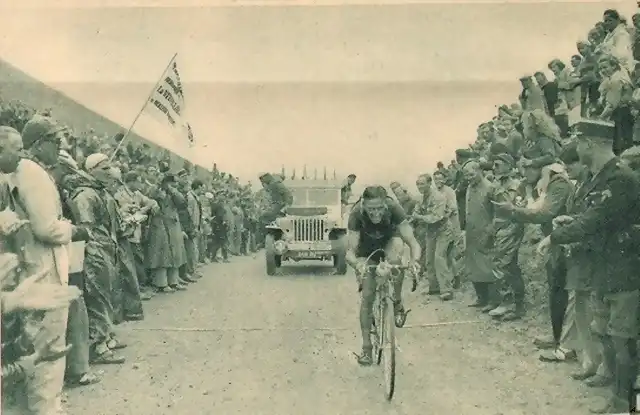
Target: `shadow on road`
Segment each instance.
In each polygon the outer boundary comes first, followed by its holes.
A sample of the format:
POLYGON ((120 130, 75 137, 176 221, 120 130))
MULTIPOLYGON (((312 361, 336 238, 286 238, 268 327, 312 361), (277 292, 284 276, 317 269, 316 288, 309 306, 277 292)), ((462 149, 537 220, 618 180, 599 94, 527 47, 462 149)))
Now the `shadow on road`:
POLYGON ((300 279, 309 279, 309 277, 317 277, 343 279, 346 276, 334 274, 335 269, 329 261, 323 263, 318 261, 310 262, 293 262, 287 261, 282 264, 277 274, 271 278, 300 279))

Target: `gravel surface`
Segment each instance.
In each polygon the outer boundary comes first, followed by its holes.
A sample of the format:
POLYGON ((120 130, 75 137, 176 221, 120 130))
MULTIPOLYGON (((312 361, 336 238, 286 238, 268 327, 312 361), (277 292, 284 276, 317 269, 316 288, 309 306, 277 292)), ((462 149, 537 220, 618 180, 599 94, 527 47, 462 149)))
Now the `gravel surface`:
POLYGON ((406 327, 398 332, 398 366, 396 395, 390 404, 384 398, 381 367, 360 368, 352 352, 359 352, 358 325, 358 298, 353 275, 334 276, 326 265, 286 265, 279 276, 266 277, 262 255, 256 257, 233 258, 231 264, 211 264, 203 269, 205 276, 187 291, 157 296, 145 304, 145 321, 118 325, 119 336, 130 345, 123 351, 128 360, 125 365, 94 367, 104 377, 100 384, 68 391, 66 397, 70 415, 259 414, 269 415, 302 414, 332 415, 379 414, 468 414, 487 415, 546 414, 584 415, 597 397, 594 392, 567 376, 576 367, 568 364, 551 365, 539 362, 531 341, 543 328, 530 327, 528 322, 496 324, 466 306, 471 299, 468 293, 459 294, 453 302, 445 303, 419 292, 405 294, 405 306, 412 309, 406 327))

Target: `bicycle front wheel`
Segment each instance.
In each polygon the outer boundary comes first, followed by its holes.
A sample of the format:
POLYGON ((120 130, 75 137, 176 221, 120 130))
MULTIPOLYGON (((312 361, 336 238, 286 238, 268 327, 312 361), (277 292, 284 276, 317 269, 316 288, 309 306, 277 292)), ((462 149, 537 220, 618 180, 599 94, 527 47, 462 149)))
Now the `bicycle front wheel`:
POLYGON ((394 305, 391 298, 387 298, 383 310, 383 316, 382 320, 383 330, 382 356, 384 376, 385 394, 386 399, 389 401, 393 398, 395 388, 396 366, 396 349, 395 326, 394 305))

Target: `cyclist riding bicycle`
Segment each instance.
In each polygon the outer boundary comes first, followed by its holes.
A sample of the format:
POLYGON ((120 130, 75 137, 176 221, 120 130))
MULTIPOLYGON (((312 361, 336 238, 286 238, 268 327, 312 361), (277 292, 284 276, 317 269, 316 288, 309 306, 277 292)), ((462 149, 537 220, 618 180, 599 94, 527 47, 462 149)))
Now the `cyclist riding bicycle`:
MULTIPOLYGON (((397 265, 401 264, 405 243, 410 247, 412 268, 415 276, 419 266, 421 248, 414 235, 411 227, 401 206, 394 200, 388 196, 384 186, 370 186, 365 189, 360 200, 354 206, 348 219, 348 248, 346 256, 347 263, 355 270, 362 296, 360 311, 360 322, 362 334, 362 352, 357 361, 362 365, 370 365, 372 361, 371 329, 373 318, 373 304, 375 296, 376 284, 375 279, 367 270, 367 265, 377 263, 384 259, 390 263, 397 265), (377 250, 381 250, 372 255, 369 264, 366 259, 377 250)), ((396 326, 402 327, 406 319, 406 313, 402 303, 402 287, 403 279, 399 278, 394 287, 394 294, 396 326)))

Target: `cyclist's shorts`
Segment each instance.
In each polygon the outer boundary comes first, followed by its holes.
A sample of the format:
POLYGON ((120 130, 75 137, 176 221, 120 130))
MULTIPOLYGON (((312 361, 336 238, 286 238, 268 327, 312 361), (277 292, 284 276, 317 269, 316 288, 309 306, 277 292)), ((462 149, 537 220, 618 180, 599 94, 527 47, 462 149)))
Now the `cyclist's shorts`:
MULTIPOLYGON (((369 257, 377 248, 373 249, 366 247, 366 248, 359 246, 356 252, 358 258, 362 258, 365 259, 369 257)), ((387 254, 383 251, 379 251, 373 254, 369 260, 370 263, 376 264, 384 260, 387 254)))

